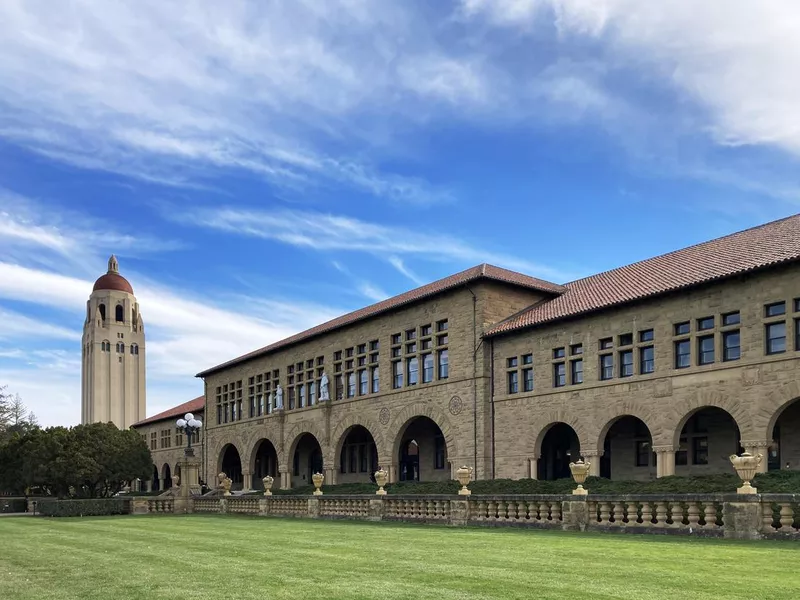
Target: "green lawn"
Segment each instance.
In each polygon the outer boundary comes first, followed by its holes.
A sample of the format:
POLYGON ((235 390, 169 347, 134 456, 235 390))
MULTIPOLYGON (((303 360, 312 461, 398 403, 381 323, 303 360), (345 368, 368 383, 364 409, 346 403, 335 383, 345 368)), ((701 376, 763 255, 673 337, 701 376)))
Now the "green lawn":
POLYGON ((380 598, 448 600, 453 598, 654 599, 795 599, 800 597, 800 546, 790 542, 732 542, 671 537, 610 534, 583 534, 528 530, 490 529, 299 520, 209 515, 43 519, 26 517, 0 517, 0 596, 3 600, 96 599, 211 599, 334 598, 341 599, 380 598))

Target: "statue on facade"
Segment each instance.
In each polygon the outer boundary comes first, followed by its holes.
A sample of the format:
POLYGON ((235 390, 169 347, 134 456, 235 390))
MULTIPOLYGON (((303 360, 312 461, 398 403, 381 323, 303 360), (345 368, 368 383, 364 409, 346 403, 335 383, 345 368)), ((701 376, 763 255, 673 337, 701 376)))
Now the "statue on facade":
POLYGON ((276 390, 276 397, 275 410, 283 410, 283 392, 282 388, 279 383, 276 390))
POLYGON ((326 372, 323 372, 320 382, 320 390, 319 401, 329 401, 329 380, 326 372))

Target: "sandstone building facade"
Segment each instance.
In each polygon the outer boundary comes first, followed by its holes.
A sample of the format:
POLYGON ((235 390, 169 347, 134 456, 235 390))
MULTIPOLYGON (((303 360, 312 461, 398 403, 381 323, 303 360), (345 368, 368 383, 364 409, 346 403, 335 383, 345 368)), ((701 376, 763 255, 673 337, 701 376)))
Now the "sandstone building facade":
POLYGON ((327 483, 366 481, 380 465, 389 471, 390 481, 451 479, 460 465, 473 466, 475 478, 568 477, 568 463, 582 456, 592 464, 592 473, 616 479, 643 479, 665 475, 731 472, 728 456, 743 450, 764 454, 763 470, 800 467, 800 215, 563 285, 559 285, 484 264, 357 311, 199 373, 205 384, 205 462, 202 475, 207 482, 222 470, 234 480, 234 488, 261 488, 261 478, 269 473, 284 488, 309 484, 312 472, 324 471, 327 483), (320 399, 325 376, 330 399, 320 399))
POLYGON ((112 422, 123 430, 144 418, 146 413, 145 338, 143 321, 132 286, 119 272, 119 267, 116 257, 112 255, 109 260, 107 273, 98 278, 88 301, 82 340, 82 394, 81 423, 112 422))

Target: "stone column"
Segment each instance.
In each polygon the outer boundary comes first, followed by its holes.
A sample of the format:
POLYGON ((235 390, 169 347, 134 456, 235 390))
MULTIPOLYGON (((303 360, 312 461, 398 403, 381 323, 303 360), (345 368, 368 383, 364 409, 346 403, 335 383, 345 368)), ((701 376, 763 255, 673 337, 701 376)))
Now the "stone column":
POLYGON ((668 476, 675 475, 675 453, 674 446, 670 445, 666 446, 654 446, 653 449, 656 453, 657 457, 657 478, 668 476))
POLYGON ((334 467, 324 467, 323 470, 325 478, 324 480, 323 487, 326 485, 335 485, 337 482, 337 476, 338 470, 334 467))
POLYGON ((279 465, 279 484, 280 488, 285 490, 291 488, 291 484, 290 473, 287 466, 283 465, 279 465))
POLYGON ((165 479, 163 478, 159 478, 159 491, 166 491, 165 488, 165 479))
POLYGON ((251 490, 252 482, 252 476, 250 472, 242 470, 242 474, 243 480, 242 489, 243 493, 251 490))
POLYGON ((757 473, 765 473, 768 471, 769 451, 770 441, 766 440, 741 440, 740 443, 744 450, 754 456, 760 454, 764 456, 758 466, 757 473))
POLYGON ((588 462, 590 466, 589 471, 589 476, 600 477, 600 460, 603 454, 603 451, 592 450, 581 452, 585 462, 588 462))
POLYGON ((394 483, 398 481, 399 473, 399 464, 393 463, 388 466, 389 479, 388 477, 388 483, 394 483))

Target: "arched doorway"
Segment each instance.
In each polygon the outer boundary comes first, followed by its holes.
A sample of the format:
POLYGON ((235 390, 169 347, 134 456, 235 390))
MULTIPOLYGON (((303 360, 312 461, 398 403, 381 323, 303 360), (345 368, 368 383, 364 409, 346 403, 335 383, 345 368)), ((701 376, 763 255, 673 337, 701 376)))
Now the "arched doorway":
POLYGON ((292 487, 296 487, 312 484, 312 475, 318 472, 323 473, 323 460, 321 447, 315 436, 309 433, 304 433, 298 440, 293 454, 292 473, 291 483, 292 487))
POLYGON ((164 490, 168 490, 172 488, 171 468, 169 464, 165 463, 162 468, 162 477, 164 484, 164 490))
POLYGON ((438 481, 451 479, 446 443, 442 430, 431 418, 421 416, 412 419, 402 428, 399 436, 398 453, 398 480, 403 481, 438 481))
POLYGON ((641 419, 630 415, 626 415, 619 418, 610 425, 603 441, 603 454, 600 461, 600 477, 617 480, 645 480, 654 479, 656 475, 656 466, 655 455, 652 448, 652 438, 649 428, 641 419))
POLYGON ((231 490, 241 490, 243 486, 243 481, 241 461, 239 453, 235 446, 229 444, 222 450, 220 465, 220 471, 225 473, 232 481, 231 490))
POLYGON ((716 407, 704 407, 690 414, 681 428, 676 445, 675 460, 675 474, 681 476, 732 472, 729 456, 743 452, 740 443, 740 432, 735 420, 726 410, 716 407))
POLYGON ((772 428, 771 437, 772 441, 768 453, 768 470, 774 470, 783 469, 800 470, 800 399, 795 399, 778 411, 777 417, 772 428))
POLYGON ((550 426, 542 439, 540 455, 537 466, 537 478, 541 480, 553 480, 571 477, 571 472, 568 463, 577 461, 580 456, 580 446, 577 434, 569 424, 559 422, 550 426))
POLYGON ((378 470, 378 460, 377 447, 371 433, 364 427, 360 425, 355 425, 346 432, 341 443, 341 448, 339 454, 339 468, 338 483, 368 482, 372 480, 374 472, 378 470))
POLYGON ((158 468, 153 464, 153 473, 151 482, 150 487, 150 491, 152 492, 156 491, 160 491, 160 481, 158 468))
POLYGON ((256 445, 252 461, 252 480, 251 489, 258 490, 263 490, 264 488, 262 479, 267 476, 273 477, 279 486, 280 483, 278 473, 278 461, 277 452, 271 441, 267 439, 262 439, 256 445))

